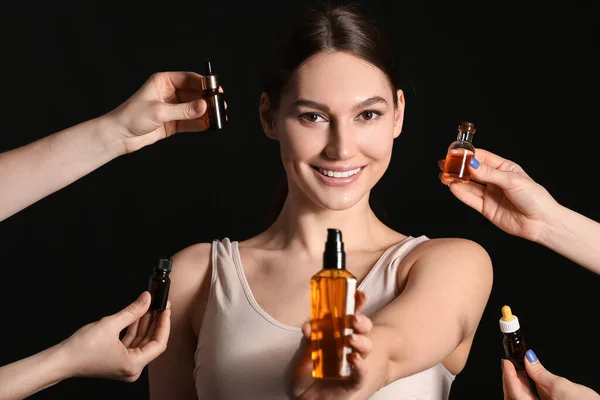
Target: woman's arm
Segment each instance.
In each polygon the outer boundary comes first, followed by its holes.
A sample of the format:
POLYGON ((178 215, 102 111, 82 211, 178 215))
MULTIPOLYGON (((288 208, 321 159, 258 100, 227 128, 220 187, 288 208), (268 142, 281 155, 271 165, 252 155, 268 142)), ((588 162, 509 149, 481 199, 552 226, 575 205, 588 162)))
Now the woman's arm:
POLYGON ((550 214, 549 219, 541 230, 540 236, 536 240, 536 242, 558 253, 574 262, 595 273, 600 275, 600 224, 572 210, 558 204, 554 212, 550 214))
POLYGON ((112 123, 110 118, 100 117, 80 124, 51 135, 22 147, 0 154, 0 190, 2 194, 0 198, 0 221, 10 216, 89 173, 115 158, 124 153, 124 146, 117 141, 111 138, 117 129, 116 123, 112 123))
POLYGON ((170 330, 170 307, 157 314, 153 313, 150 322, 151 329, 141 332, 138 328, 141 319, 148 311, 151 301, 150 293, 144 292, 137 300, 119 312, 84 326, 63 342, 27 358, 23 359, 0 368, 0 400, 20 400, 68 378, 77 376, 107 378, 132 382, 138 379, 146 365, 165 350, 170 330), (127 334, 119 341, 119 334, 127 327, 127 334))
POLYGON ((178 132, 199 131, 208 128, 201 118, 206 110, 206 103, 201 97, 201 76, 191 72, 164 72, 155 74, 130 98, 114 110, 103 116, 85 122, 51 135, 22 147, 0 154, 0 221, 5 219, 43 198, 91 172, 120 155, 132 152, 178 132))
POLYGON ((211 244, 202 243, 189 247, 176 254, 173 258, 173 269, 170 275, 171 283, 169 298, 171 302, 171 332, 166 351, 153 362, 149 366, 150 400, 196 400, 197 396, 193 374, 195 365, 194 356, 197 344, 197 338, 193 330, 192 321, 202 318, 204 312, 211 275, 211 244))
POLYGON ((464 342, 469 343, 474 335, 490 295, 493 278, 491 261, 486 251, 476 243, 461 239, 434 239, 420 245, 403 261, 412 265, 406 278, 399 277, 399 284, 405 287, 399 297, 372 317, 373 327, 369 336, 374 346, 369 357, 369 381, 362 392, 370 394, 396 380, 427 369, 443 361, 464 342))
POLYGON ((58 344, 32 356, 31 356, 0 368, 0 399, 7 400, 12 400, 23 399, 57 383, 73 376, 72 363, 62 344, 58 344))

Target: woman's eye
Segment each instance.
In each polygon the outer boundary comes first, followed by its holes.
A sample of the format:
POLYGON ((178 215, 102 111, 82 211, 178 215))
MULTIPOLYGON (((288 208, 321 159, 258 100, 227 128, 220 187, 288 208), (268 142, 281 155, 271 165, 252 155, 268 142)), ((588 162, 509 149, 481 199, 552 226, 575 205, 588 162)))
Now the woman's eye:
POLYGON ((325 119, 319 114, 315 113, 305 113, 301 115, 300 114, 300 118, 308 122, 317 123, 315 122, 320 122, 325 119))
POLYGON ((360 114, 360 119, 367 120, 373 120, 382 115, 380 112, 372 110, 368 110, 366 111, 365 111, 360 114))

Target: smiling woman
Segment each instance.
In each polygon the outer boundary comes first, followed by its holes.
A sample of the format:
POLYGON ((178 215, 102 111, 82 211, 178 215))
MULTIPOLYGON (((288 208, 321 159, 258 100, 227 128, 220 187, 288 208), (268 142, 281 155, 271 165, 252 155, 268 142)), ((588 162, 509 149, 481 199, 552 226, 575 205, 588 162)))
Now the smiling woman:
POLYGON ((371 191, 389 166, 394 139, 401 135, 405 101, 392 69, 394 64, 385 40, 373 23, 349 7, 334 7, 308 13, 276 49, 260 100, 260 119, 266 135, 279 143, 289 191, 280 214, 268 230, 241 242, 225 239, 190 246, 173 256, 172 289, 172 331, 167 351, 149 367, 151 399, 320 398, 425 399, 447 399, 454 376, 462 370, 491 289, 492 271, 488 254, 476 243, 461 239, 430 239, 397 233, 378 219, 369 205, 371 191), (312 379, 306 320, 310 316, 309 279, 321 269, 323 250, 328 228, 340 229, 344 233, 347 269, 357 278, 366 300, 353 322, 354 335, 348 339, 353 351, 354 380, 337 384, 312 379))

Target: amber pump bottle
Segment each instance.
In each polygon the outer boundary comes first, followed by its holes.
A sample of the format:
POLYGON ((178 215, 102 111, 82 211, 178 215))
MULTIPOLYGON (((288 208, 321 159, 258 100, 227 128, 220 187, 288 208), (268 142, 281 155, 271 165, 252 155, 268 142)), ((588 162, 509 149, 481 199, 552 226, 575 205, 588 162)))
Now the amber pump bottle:
POLYGON ((311 298, 311 338, 313 367, 312 376, 321 379, 351 379, 351 366, 347 356, 353 351, 348 343, 348 337, 352 332, 350 317, 355 311, 355 294, 357 281, 355 277, 345 269, 345 254, 341 231, 337 229, 328 229, 323 260, 323 269, 312 277, 310 282, 311 298))
POLYGON ((151 309, 157 311, 162 311, 166 309, 170 286, 171 281, 170 280, 169 275, 172 269, 172 259, 160 259, 158 263, 154 268, 153 273, 149 281, 148 290, 151 294, 151 309))
POLYGON ((469 163, 475 152, 475 149, 472 143, 473 137, 476 130, 474 124, 469 122, 462 122, 458 128, 457 140, 450 144, 447 153, 444 168, 441 177, 441 181, 445 184, 458 182, 462 183, 466 183, 470 181, 469 163))
POLYGON ((209 130, 220 130, 225 129, 227 121, 225 106, 223 97, 223 93, 219 92, 220 83, 219 82, 218 75, 213 74, 211 61, 209 59, 205 59, 202 83, 203 97, 207 104, 207 111, 203 116, 209 130))

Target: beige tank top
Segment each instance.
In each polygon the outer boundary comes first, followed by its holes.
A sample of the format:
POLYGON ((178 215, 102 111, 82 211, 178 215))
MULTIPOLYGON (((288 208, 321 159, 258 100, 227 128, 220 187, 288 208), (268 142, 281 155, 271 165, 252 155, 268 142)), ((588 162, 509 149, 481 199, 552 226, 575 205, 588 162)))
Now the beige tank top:
MULTIPOLYGON (((291 398, 291 377, 292 360, 302 341, 302 334, 300 328, 287 325, 275 320, 258 305, 250 289, 243 270, 237 242, 226 239, 212 242, 212 271, 209 298, 202 324, 196 350, 194 375, 198 398, 214 400, 223 399, 239 400, 244 399, 282 399, 291 398)), ((370 316, 394 300, 400 293, 397 287, 397 272, 400 262, 414 247, 429 238, 422 236, 417 238, 409 237, 386 250, 359 286, 360 290, 364 291, 368 300, 363 314, 370 316)), ((447 400, 454 377, 443 365, 438 364, 429 369, 408 377, 398 380, 383 388, 371 397, 372 400, 447 400)))

